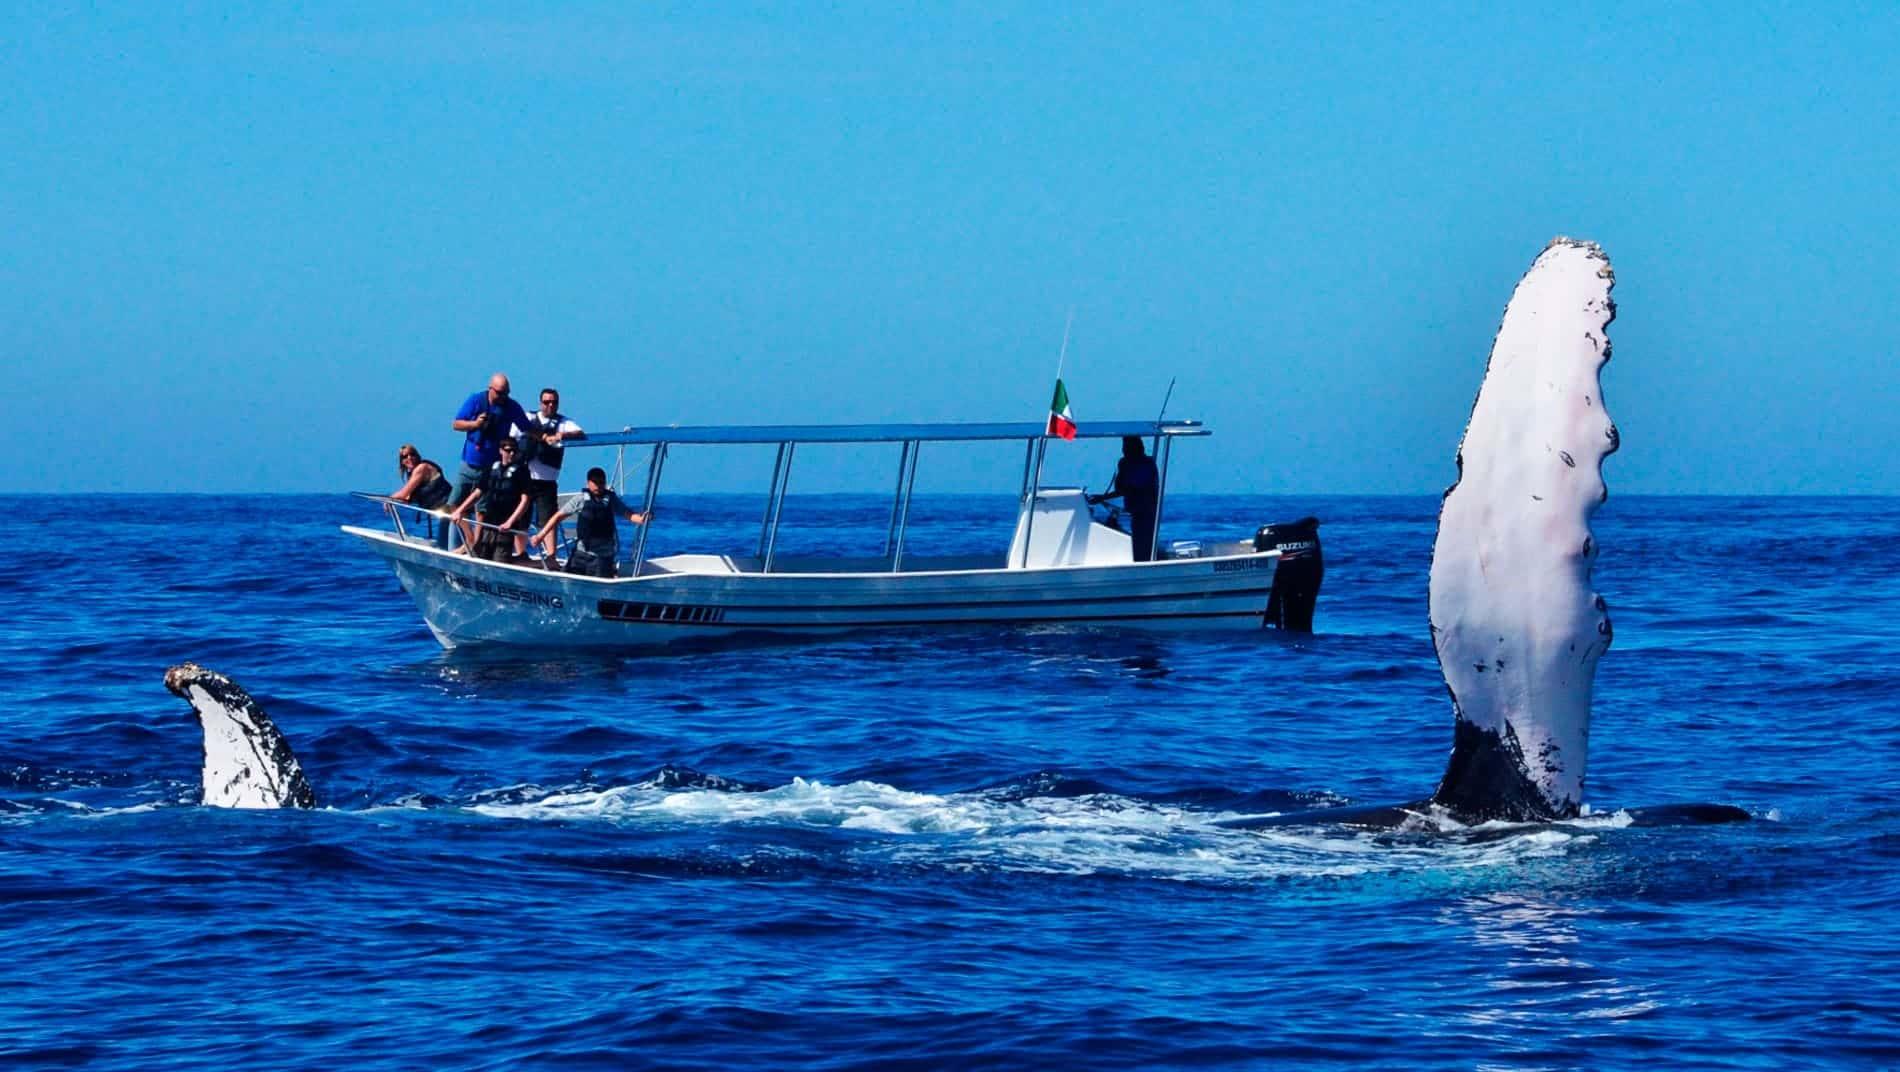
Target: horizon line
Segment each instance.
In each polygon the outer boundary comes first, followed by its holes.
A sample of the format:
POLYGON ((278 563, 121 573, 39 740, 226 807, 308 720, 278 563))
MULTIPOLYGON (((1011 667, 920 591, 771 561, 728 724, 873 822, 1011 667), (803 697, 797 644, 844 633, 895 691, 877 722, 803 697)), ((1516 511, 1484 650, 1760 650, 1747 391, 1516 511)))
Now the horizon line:
MULTIPOLYGON (((351 497, 360 493, 354 491, 194 490, 77 489, 27 490, 0 489, 0 498, 46 498, 75 495, 154 496, 205 498, 268 498, 351 497)), ((1633 491, 1612 493, 1606 501, 1631 498, 1767 498, 1790 499, 1900 499, 1900 492, 1735 492, 1633 491)), ((1445 491, 1385 492, 1335 491, 1211 491, 1173 492, 1171 497, 1254 496, 1265 498, 1392 498, 1443 497, 1445 491)), ((788 497, 851 496, 891 497, 887 489, 788 492, 788 497)), ((1014 491, 933 491, 917 493, 919 497, 1018 497, 1014 491)), ((764 496, 764 491, 712 490, 667 493, 667 497, 694 496, 764 496)), ((570 494, 582 489, 563 489, 559 494, 570 494)))

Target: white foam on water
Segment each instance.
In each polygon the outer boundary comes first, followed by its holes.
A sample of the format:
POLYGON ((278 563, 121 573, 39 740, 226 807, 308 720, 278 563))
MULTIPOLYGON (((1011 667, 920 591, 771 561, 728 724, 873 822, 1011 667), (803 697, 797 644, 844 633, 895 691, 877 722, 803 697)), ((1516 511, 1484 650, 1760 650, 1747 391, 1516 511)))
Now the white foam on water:
POLYGON ((1342 878, 1369 874, 1505 866, 1530 858, 1560 856, 1590 838, 1582 821, 1562 827, 1491 824, 1467 828, 1436 814, 1423 817, 1415 833, 1397 835, 1324 826, 1243 830, 1220 825, 1236 815, 1157 804, 1110 794, 1000 801, 982 793, 924 794, 864 780, 835 786, 801 778, 771 790, 669 789, 638 785, 599 789, 550 789, 536 797, 534 787, 510 787, 511 800, 475 803, 466 810, 491 817, 527 821, 593 821, 673 829, 748 824, 865 831, 889 837, 846 849, 856 857, 906 866, 1059 874, 1115 874, 1185 880, 1247 881, 1283 877, 1342 878), (1489 833, 1479 840, 1419 837, 1417 833, 1489 833))
POLYGON ((1634 817, 1626 810, 1620 809, 1606 813, 1597 813, 1587 809, 1576 818, 1560 822, 1556 825, 1583 830, 1624 829, 1634 824, 1634 817))
POLYGON ((495 817, 522 819, 599 819, 697 825, 756 822, 864 830, 895 834, 951 833, 977 831, 1011 820, 1009 809, 970 795, 942 796, 904 791, 887 785, 860 781, 837 786, 796 778, 787 785, 759 792, 712 789, 665 789, 637 785, 598 790, 553 791, 538 799, 472 805, 470 811, 495 817))
POLYGON ((88 803, 57 798, 42 798, 38 807, 29 807, 16 811, 0 812, 0 826, 19 826, 41 821, 52 815, 88 820, 143 814, 179 805, 169 802, 148 802, 118 807, 100 807, 88 803))
POLYGON ((130 815, 146 814, 164 808, 178 806, 170 803, 158 803, 150 802, 122 807, 98 809, 89 806, 60 801, 74 809, 79 817, 93 819, 130 815))

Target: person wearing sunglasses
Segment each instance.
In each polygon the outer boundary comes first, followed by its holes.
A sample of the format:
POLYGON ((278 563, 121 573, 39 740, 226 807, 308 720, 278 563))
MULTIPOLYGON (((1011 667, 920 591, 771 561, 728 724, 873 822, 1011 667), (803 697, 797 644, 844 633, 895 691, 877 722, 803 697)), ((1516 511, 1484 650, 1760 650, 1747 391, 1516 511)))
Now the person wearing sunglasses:
POLYGON ((461 457, 462 463, 452 495, 454 502, 463 502, 480 486, 485 474, 498 458, 499 445, 508 439, 514 426, 527 427, 529 420, 519 403, 510 398, 510 382, 505 374, 497 372, 491 378, 486 389, 471 394, 460 407, 452 424, 453 429, 466 434, 461 457))
POLYGON ((527 465, 519 459, 519 448, 512 439, 503 439, 497 448, 497 459, 482 475, 477 486, 453 511, 452 517, 462 531, 465 546, 470 547, 475 556, 506 563, 520 561, 525 555, 526 535, 523 520, 529 506, 527 465), (478 533, 472 532, 464 520, 468 509, 480 499, 477 515, 483 526, 478 533))
POLYGON ((558 411, 560 398, 558 390, 544 386, 539 395, 540 409, 530 416, 528 426, 517 426, 516 431, 520 436, 530 473, 529 491, 533 526, 545 526, 559 509, 558 484, 565 451, 564 443, 585 439, 585 433, 577 423, 558 411))
MULTIPOLYGON (((404 444, 399 449, 399 474, 405 482, 388 497, 411 504, 421 510, 430 511, 440 510, 452 497, 452 488, 438 463, 421 457, 417 447, 412 444, 404 444)), ((447 547, 449 527, 446 523, 437 526, 431 517, 430 524, 438 546, 447 547)))

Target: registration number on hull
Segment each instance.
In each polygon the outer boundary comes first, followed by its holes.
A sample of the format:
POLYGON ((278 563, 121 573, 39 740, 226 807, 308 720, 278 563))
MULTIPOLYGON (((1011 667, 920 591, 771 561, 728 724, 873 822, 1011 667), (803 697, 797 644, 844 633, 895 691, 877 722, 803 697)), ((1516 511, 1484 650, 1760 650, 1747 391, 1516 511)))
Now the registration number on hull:
POLYGON ((1262 557, 1260 558, 1249 558, 1215 562, 1211 564, 1213 573, 1224 573, 1260 569, 1270 569, 1274 567, 1276 559, 1262 557))

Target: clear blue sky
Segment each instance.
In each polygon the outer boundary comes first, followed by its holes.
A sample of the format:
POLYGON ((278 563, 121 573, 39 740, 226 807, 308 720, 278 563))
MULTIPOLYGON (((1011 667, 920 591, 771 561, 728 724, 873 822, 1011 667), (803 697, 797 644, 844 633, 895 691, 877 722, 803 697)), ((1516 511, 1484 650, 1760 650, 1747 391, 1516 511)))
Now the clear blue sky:
MULTIPOLYGON (((1900 381, 1891 308, 1900 289, 1900 9, 1893 5, 898 5, 377 4, 10 6, 0 16, 0 353, 23 420, 0 490, 334 491, 391 486, 394 446, 407 438, 452 461, 454 407, 500 368, 523 394, 552 382, 582 424, 1042 419, 1067 311, 1077 319, 1065 373, 1078 419, 1146 417, 1178 375, 1171 415, 1204 418, 1218 434, 1177 451, 1174 488, 1187 491, 1426 492, 1442 490, 1503 303, 1534 254, 1559 232, 1601 241, 1619 272, 1607 399, 1624 435, 1608 473, 1615 492, 1900 493, 1900 381)), ((1014 489, 1020 454, 941 451, 921 466, 925 490, 1014 489)), ((885 489, 892 457, 808 451, 794 490, 885 489)), ((770 458, 682 459, 672 471, 725 490, 762 488, 770 458)), ((1051 478, 1102 481, 1113 446, 1054 451, 1051 478)))

